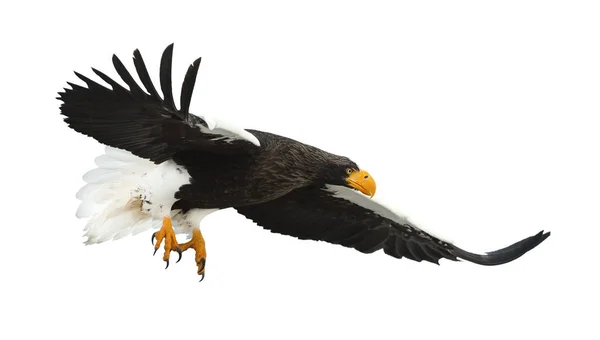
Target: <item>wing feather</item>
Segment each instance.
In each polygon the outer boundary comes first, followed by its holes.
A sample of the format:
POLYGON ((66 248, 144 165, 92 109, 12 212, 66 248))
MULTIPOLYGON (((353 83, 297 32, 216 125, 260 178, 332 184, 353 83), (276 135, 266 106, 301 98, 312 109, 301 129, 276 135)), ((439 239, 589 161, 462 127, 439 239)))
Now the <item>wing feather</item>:
POLYGON ((190 65, 186 74, 183 82, 180 101, 181 109, 182 114, 186 115, 189 113, 189 109, 191 102, 192 95, 194 87, 201 60, 201 58, 199 58, 190 65))
MULTIPOLYGON (((75 75, 83 81, 85 82, 89 90, 97 90, 109 92, 111 90, 101 85, 81 74, 77 72, 74 72, 75 75)), ((83 87, 79 86, 76 87, 78 88, 73 88, 73 90, 87 90, 83 87)), ((59 97, 62 98, 63 96, 59 97)), ((68 91, 70 90, 65 90, 68 91)), ((64 92, 67 93, 69 92, 64 92)))
MULTIPOLYGON (((161 59, 160 68, 160 81, 161 89, 163 93, 164 101, 166 108, 177 112, 174 101, 172 90, 172 64, 173 48, 173 44, 170 44, 164 51, 161 59)), ((184 121, 185 121, 184 117, 180 116, 184 121)))
POLYGON ((132 94, 137 97, 145 99, 147 95, 141 88, 137 83, 129 72, 120 60, 116 55, 113 55, 112 59, 114 67, 119 75, 123 80, 129 87, 132 94))
POLYGON ((162 102, 162 98, 158 93, 152 82, 140 51, 137 49, 133 52, 134 58, 133 57, 135 67, 139 77, 142 83, 153 99, 159 102, 162 102))
POLYGON ((98 76, 112 87, 113 91, 115 91, 122 94, 128 94, 129 92, 128 90, 102 72, 92 67, 92 71, 98 75, 98 76))

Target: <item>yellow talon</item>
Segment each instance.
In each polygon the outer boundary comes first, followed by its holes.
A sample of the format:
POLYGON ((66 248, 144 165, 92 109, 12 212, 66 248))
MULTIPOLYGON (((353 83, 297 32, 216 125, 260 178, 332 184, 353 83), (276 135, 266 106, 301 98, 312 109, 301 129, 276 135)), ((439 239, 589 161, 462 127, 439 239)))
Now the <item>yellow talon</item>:
POLYGON ((177 251, 179 255, 178 263, 181 258, 181 249, 176 239, 174 230, 172 226, 172 222, 170 217, 166 216, 163 219, 163 223, 161 229, 157 232, 152 235, 152 240, 156 239, 156 243, 154 247, 154 255, 159 248, 164 239, 164 251, 163 260, 167 263, 166 267, 167 269, 169 265, 170 253, 173 250, 177 251))
POLYGON ((195 250, 196 254, 195 255, 195 259, 198 269, 198 275, 202 275, 201 281, 204 277, 206 258, 206 253, 205 242, 201 233, 199 229, 194 229, 192 232, 192 239, 184 244, 179 245, 181 251, 185 251, 191 248, 195 250))
POLYGON ((192 237, 190 241, 182 244, 178 244, 172 224, 171 217, 164 217, 161 229, 152 235, 152 243, 156 238, 156 243, 154 246, 154 254, 159 249, 162 242, 164 241, 164 251, 163 260, 167 263, 166 268, 169 266, 170 252, 174 250, 178 252, 179 256, 178 262, 181 260, 182 252, 192 248, 196 251, 195 259, 198 269, 197 273, 202 276, 201 282, 204 277, 206 258, 205 242, 199 229, 194 229, 192 232, 192 237))

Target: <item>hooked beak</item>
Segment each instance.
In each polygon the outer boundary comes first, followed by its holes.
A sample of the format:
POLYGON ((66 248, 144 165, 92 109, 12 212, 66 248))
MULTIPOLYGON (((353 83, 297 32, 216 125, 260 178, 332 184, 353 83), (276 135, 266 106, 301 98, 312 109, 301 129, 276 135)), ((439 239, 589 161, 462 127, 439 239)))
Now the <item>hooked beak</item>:
POLYGON ((355 171, 351 173, 347 179, 349 186, 372 198, 376 191, 376 183, 367 171, 361 170, 359 171, 355 171))

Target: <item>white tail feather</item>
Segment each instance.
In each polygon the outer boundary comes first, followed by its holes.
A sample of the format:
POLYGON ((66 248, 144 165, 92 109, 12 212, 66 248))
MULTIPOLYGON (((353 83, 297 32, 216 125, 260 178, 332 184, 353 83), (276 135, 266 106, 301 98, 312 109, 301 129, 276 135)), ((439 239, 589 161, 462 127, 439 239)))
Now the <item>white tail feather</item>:
POLYGON ((128 235, 141 232, 153 228, 158 228, 161 224, 160 220, 152 218, 152 216, 144 213, 141 210, 130 207, 116 207, 112 210, 110 205, 103 212, 91 218, 86 227, 87 244, 99 243, 111 239, 118 239, 128 235))
POLYGON ((83 179, 88 183, 79 190, 76 196, 81 202, 76 214, 78 218, 90 218, 85 228, 86 244, 92 244, 120 238, 132 234, 137 234, 152 228, 156 229, 160 227, 164 216, 172 216, 175 233, 191 233, 192 228, 197 228, 204 217, 219 209, 191 209, 183 215, 180 210, 170 210, 176 201, 175 194, 181 186, 190 183, 190 177, 187 170, 171 161, 166 161, 158 165, 150 161, 138 157, 128 152, 110 147, 106 147, 105 154, 96 158, 97 168, 85 174, 83 179))
POLYGON ((126 167, 130 163, 122 161, 105 154, 98 156, 95 160, 96 165, 101 168, 106 169, 120 169, 126 167))
MULTIPOLYGON (((90 218, 85 228, 87 239, 86 244, 98 243, 112 239, 117 239, 130 234, 137 233, 153 228, 160 227, 162 221, 161 214, 168 214, 171 206, 174 202, 174 193, 183 183, 175 182, 171 193, 164 194, 166 198, 156 197, 156 205, 167 207, 158 211, 151 206, 147 209, 143 200, 151 200, 153 184, 156 192, 156 178, 163 178, 167 169, 162 165, 157 165, 147 160, 135 156, 128 152, 106 146, 105 154, 96 158, 97 168, 86 173, 83 178, 87 184, 79 190, 76 197, 82 201, 75 215, 79 218, 90 218), (163 168, 159 174, 153 174, 161 167, 163 168)), ((163 181, 159 186, 164 187, 163 181)))

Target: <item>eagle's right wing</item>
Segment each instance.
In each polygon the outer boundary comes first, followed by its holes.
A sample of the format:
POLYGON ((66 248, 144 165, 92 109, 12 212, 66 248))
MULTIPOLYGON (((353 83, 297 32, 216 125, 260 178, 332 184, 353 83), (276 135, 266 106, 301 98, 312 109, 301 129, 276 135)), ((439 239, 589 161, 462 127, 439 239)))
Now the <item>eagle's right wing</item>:
POLYGON ((537 246, 551 234, 542 231, 504 248, 484 254, 476 254, 466 251, 419 228, 381 204, 354 190, 343 186, 328 185, 322 188, 314 187, 301 188, 274 200, 259 204, 235 207, 238 212, 263 227, 273 232, 293 236, 302 239, 318 240, 353 248, 364 253, 370 253, 383 249, 385 253, 397 258, 407 258, 419 262, 423 260, 436 263, 443 258, 455 261, 461 259, 481 265, 498 265, 513 261, 537 246))

